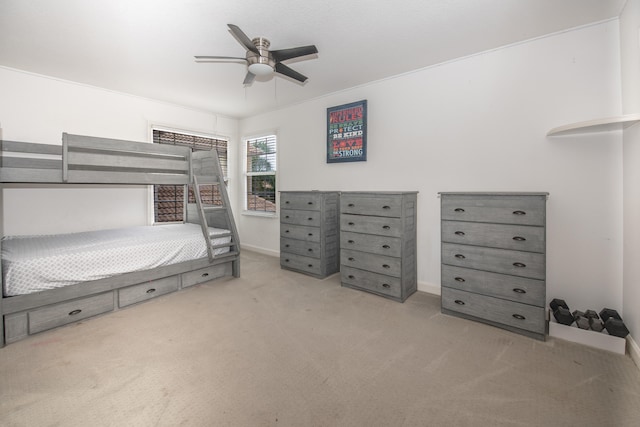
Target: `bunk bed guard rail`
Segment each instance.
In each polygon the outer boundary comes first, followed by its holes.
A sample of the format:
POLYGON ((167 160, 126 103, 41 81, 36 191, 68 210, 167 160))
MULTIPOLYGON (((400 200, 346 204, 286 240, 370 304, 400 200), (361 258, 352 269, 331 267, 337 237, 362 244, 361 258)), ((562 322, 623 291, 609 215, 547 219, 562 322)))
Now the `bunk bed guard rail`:
POLYGON ((63 133, 62 146, 43 144, 8 141, 0 141, 0 182, 17 182, 111 184, 167 184, 182 185, 189 184, 192 178, 191 159, 191 150, 187 147, 127 141, 63 133))

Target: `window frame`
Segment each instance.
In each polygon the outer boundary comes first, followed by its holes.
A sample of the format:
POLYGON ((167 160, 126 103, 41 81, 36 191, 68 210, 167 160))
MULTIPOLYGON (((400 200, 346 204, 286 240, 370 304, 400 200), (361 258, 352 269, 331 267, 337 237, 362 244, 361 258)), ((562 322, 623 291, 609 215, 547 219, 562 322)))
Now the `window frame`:
POLYGON ((242 213, 243 215, 273 218, 277 218, 279 214, 279 194, 278 187, 279 177, 278 173, 279 153, 279 137, 277 131, 273 130, 242 137, 242 172, 243 206, 242 213), (275 206, 273 211, 261 210, 255 210, 249 209, 248 196, 248 179, 253 176, 273 176, 275 182, 274 187, 274 204, 275 206), (275 139, 275 170, 271 171, 262 171, 252 172, 248 170, 248 142, 272 137, 275 139))
MULTIPOLYGON (((211 139, 219 141, 226 141, 226 173, 223 179, 229 189, 230 177, 229 179, 230 171, 229 154, 231 142, 231 138, 224 135, 216 135, 208 133, 162 126, 152 125, 150 128, 150 137, 151 143, 154 143, 154 131, 166 132, 183 135, 211 139)), ((182 220, 170 221, 156 221, 156 197, 155 199, 156 187, 160 184, 149 185, 149 201, 148 216, 151 225, 179 224, 184 223, 189 194, 187 185, 183 186, 182 196, 183 200, 182 216, 182 220)), ((188 146, 189 145, 175 144, 176 145, 188 146)), ((180 187, 180 185, 175 185, 175 187, 180 187)), ((193 150, 193 147, 189 147, 193 150)))

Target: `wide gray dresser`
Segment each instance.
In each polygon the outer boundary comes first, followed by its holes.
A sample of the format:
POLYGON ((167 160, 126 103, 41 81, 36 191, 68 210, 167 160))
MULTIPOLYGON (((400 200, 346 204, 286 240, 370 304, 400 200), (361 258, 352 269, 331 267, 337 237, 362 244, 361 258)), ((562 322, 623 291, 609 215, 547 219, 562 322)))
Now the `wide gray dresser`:
POLYGON ((549 193, 475 193, 441 192, 441 217, 442 261, 441 270, 442 312, 448 314, 482 322, 544 341, 546 333, 545 307, 546 303, 546 201, 549 193))
POLYGON ((323 278, 339 271, 339 227, 338 223, 340 198, 340 192, 314 191, 282 191, 280 198, 280 262, 282 268, 304 273, 319 278, 323 278))
POLYGON ((417 192, 342 192, 340 207, 341 282, 343 286, 365 291, 402 302, 417 290, 416 241, 416 230, 417 192))

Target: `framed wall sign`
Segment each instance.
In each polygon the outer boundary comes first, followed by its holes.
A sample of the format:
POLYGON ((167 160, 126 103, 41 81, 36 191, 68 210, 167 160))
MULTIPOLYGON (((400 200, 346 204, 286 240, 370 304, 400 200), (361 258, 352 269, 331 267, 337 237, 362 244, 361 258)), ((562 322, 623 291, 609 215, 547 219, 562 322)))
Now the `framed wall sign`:
POLYGON ((367 147, 367 101, 364 100, 353 103, 327 108, 327 163, 366 161, 367 147))

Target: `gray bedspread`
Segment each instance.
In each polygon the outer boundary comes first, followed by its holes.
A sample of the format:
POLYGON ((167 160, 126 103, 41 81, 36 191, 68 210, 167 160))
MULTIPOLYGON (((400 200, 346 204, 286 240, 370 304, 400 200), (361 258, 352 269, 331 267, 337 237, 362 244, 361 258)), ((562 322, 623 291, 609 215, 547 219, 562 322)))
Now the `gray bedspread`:
MULTIPOLYGON (((195 224, 171 224, 167 225, 133 227, 55 235, 23 236, 7 236, 2 239, 2 258, 3 292, 5 296, 22 295, 130 272, 146 270, 190 260, 207 257, 207 250, 200 226, 195 224)), ((230 243, 230 236, 215 239, 214 244, 230 243)), ((227 234, 228 230, 210 228, 212 235, 227 234)), ((216 254, 227 252, 229 247, 216 249, 216 254)))

